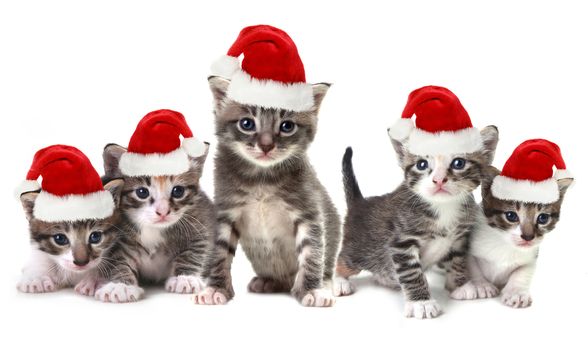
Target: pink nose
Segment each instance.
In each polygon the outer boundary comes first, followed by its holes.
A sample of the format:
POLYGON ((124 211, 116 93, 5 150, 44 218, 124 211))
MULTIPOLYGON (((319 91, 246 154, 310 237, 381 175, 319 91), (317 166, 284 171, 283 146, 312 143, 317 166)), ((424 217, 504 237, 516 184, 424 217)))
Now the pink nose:
POLYGON ((156 214, 160 217, 164 218, 165 217, 169 214, 171 210, 170 209, 164 210, 157 209, 156 212, 156 214))
POLYGON ((442 177, 444 178, 433 178, 433 183, 437 184, 435 185, 440 185, 444 184, 448 181, 447 177, 442 177))

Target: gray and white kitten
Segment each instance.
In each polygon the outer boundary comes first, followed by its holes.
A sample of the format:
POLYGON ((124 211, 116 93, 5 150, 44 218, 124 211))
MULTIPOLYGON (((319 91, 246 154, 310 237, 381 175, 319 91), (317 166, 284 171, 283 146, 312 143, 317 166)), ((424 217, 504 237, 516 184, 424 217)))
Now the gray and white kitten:
POLYGON ((479 210, 471 192, 481 184, 483 168, 492 162, 498 139, 498 130, 492 126, 482 129, 483 149, 474 153, 427 157, 419 156, 409 152, 403 143, 393 140, 393 144, 398 156, 400 165, 404 171, 404 181, 394 192, 380 196, 364 198, 357 183, 351 162, 352 150, 348 148, 343 159, 343 175, 348 211, 344 224, 343 246, 338 260, 335 293, 339 295, 353 294, 354 288, 348 278, 364 270, 371 272, 379 283, 403 291, 405 298, 405 316, 420 318, 432 318, 441 314, 441 308, 431 295, 424 271, 431 266, 440 263, 447 267, 446 288, 452 290, 466 283, 468 279, 465 260, 470 234, 475 226, 479 210))
POLYGON ((139 300, 143 294, 140 283, 165 283, 165 291, 177 293, 196 293, 204 287, 204 271, 206 256, 210 252, 216 217, 213 203, 201 189, 199 183, 208 149, 202 157, 190 158, 191 163, 189 171, 176 176, 147 176, 131 177, 123 176, 118 166, 121 155, 126 152, 125 148, 114 144, 110 144, 105 147, 103 155, 106 178, 123 178, 125 182, 122 190, 120 210, 124 222, 121 227, 125 234, 119 243, 111 250, 109 257, 113 265, 107 272, 108 283, 98 289, 95 298, 107 302, 126 302, 139 300))
POLYGON ((472 233, 470 252, 467 258, 469 271, 471 280, 453 292, 450 296, 455 299, 466 299, 491 298, 501 294, 501 300, 505 305, 516 308, 524 308, 532 305, 532 300, 529 290, 534 272, 540 245, 545 235, 553 230, 560 218, 561 207, 565 193, 574 180, 570 178, 565 178, 557 180, 560 194, 558 201, 548 204, 527 203, 518 201, 502 200, 493 196, 491 190, 492 180, 500 173, 498 169, 489 167, 482 185, 482 199, 483 215, 479 228, 472 233))
MULTIPOLYGON (((76 292, 86 295, 93 295, 99 281, 100 272, 110 268, 109 252, 116 244, 121 234, 119 228, 120 216, 117 210, 109 217, 102 219, 94 219, 71 221, 48 222, 37 219, 34 215, 35 201, 40 192, 29 192, 21 194, 20 198, 29 224, 30 238, 32 251, 29 261, 23 269, 22 276, 17 285, 19 291, 27 293, 36 293, 53 292, 61 288, 74 287, 76 292)), ((104 188, 112 193, 116 206, 119 205, 119 196, 123 186, 123 180, 117 179, 104 184, 104 188)))
POLYGON ((196 302, 202 304, 224 304, 234 296, 230 271, 232 260, 239 241, 256 274, 247 287, 251 292, 262 293, 291 292, 304 306, 331 306, 334 301, 331 282, 333 277, 335 261, 340 241, 340 222, 337 212, 326 191, 319 181, 305 153, 316 133, 319 106, 329 88, 328 84, 313 84, 314 108, 307 112, 294 112, 281 109, 265 108, 237 103, 226 96, 229 80, 213 76, 208 80, 214 97, 214 112, 216 120, 216 133, 219 139, 215 162, 215 200, 218 211, 218 223, 215 240, 215 254, 210 263, 210 275, 208 287, 196 297, 196 302))

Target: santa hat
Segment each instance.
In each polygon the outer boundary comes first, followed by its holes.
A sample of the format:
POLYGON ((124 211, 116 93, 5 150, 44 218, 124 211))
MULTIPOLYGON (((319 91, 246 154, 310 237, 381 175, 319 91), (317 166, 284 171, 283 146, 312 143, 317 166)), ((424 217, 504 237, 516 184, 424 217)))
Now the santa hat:
POLYGON ((296 45, 286 32, 268 25, 258 25, 244 28, 226 54, 212 64, 212 74, 231 79, 227 92, 227 97, 240 103, 265 107, 285 109, 295 111, 307 111, 312 109, 314 104, 312 85, 306 83, 304 67, 298 53, 296 45), (239 62, 239 55, 243 55, 242 63, 239 62))
POLYGON ((456 95, 446 88, 435 86, 425 86, 410 93, 408 100, 401 117, 395 124, 387 130, 391 139, 406 142, 409 152, 420 155, 430 155, 464 153, 471 153, 482 149, 483 142, 479 131, 473 127, 469 116, 456 95), (411 119, 413 115, 416 116, 414 124, 411 119))
POLYGON ((206 144, 195 138, 184 117, 181 113, 175 111, 162 109, 148 113, 138 124, 136 129, 129 142, 128 151, 122 154, 119 163, 119 167, 123 175, 130 176, 151 176, 178 175, 188 171, 190 166, 190 157, 198 157, 204 154, 206 150, 206 144), (180 142, 180 136, 183 136, 184 140, 180 142))
POLYGON ((560 149, 557 144, 543 139, 532 139, 524 142, 517 147, 505 164, 501 174, 494 178, 491 188, 492 195, 500 199, 526 202, 531 203, 552 203, 559 200, 560 191, 556 180, 564 178, 574 178, 567 170, 560 149))
POLYGON ((35 200, 33 215, 37 219, 48 222, 84 220, 89 219, 103 219, 112 215, 115 207, 114 201, 110 192, 104 189, 100 177, 86 156, 75 147, 63 145, 53 145, 38 151, 35 155, 26 179, 16 191, 19 196, 27 192, 41 191, 35 200), (42 177, 42 183, 37 182, 38 177, 42 177))

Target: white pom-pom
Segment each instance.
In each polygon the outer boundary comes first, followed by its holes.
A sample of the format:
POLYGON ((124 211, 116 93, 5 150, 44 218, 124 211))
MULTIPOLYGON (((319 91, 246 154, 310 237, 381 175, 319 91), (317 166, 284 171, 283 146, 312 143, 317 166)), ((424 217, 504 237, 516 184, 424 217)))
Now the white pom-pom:
POLYGON ((392 126, 388 128, 388 133, 390 138, 394 140, 402 141, 409 137, 410 134, 415 127, 412 120, 409 118, 401 118, 395 122, 392 126))
POLYGON ((211 67, 211 74, 216 76, 220 76, 226 78, 231 78, 236 71, 240 70, 240 63, 238 57, 228 56, 229 55, 224 55, 214 61, 211 67))
POLYGON ((568 178, 574 179, 574 175, 571 172, 566 169, 557 169, 554 174, 554 178, 557 180, 561 179, 568 178))
POLYGON ((17 200, 20 200, 20 197, 23 193, 37 191, 41 189, 41 185, 35 180, 25 180, 18 186, 17 187, 14 192, 14 195, 17 200))
POLYGON ((199 157, 205 154, 208 147, 206 143, 201 141, 194 137, 189 138, 185 138, 182 143, 182 149, 191 157, 199 157))

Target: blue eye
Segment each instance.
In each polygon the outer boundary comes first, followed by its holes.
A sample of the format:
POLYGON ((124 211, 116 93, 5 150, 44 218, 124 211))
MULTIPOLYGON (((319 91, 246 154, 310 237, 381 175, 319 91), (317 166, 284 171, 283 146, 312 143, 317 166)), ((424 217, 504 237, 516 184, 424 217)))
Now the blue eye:
POLYGON ((89 243, 91 244, 95 244, 99 243, 102 239, 102 237, 103 233, 100 231, 95 231, 91 233, 89 237, 89 243))
POLYGON ((512 211, 508 211, 504 213, 506 220, 510 222, 517 222, 519 221, 519 217, 518 217, 517 213, 516 213, 512 211))
POLYGON ((177 199, 182 197, 183 196, 185 192, 185 188, 182 186, 174 186, 171 193, 172 197, 177 199))
POLYGON ((462 158, 456 158, 452 160, 451 164, 451 168, 455 170, 460 170, 464 168, 466 164, 466 160, 462 158))
POLYGON ((537 219, 537 223, 541 225, 543 225, 547 224, 550 218, 550 215, 548 214, 542 213, 538 215, 537 219))
POLYGON ((69 242, 68 238, 63 234, 57 234, 53 235, 53 237, 54 242, 58 245, 61 246, 67 245, 69 242))
POLYGON ((145 199, 149 197, 149 191, 147 188, 143 187, 136 189, 135 194, 136 192, 137 197, 141 199, 145 199))
POLYGON ((287 134, 293 132, 295 128, 296 124, 294 122, 290 121, 285 121, 281 123, 280 127, 280 131, 287 134))
POLYGON ((428 168, 428 161, 423 159, 417 161, 416 166, 417 169, 422 171, 428 168))
POLYGON ((255 123, 253 119, 249 118, 244 118, 239 121, 239 125, 243 131, 251 131, 255 130, 255 123))

